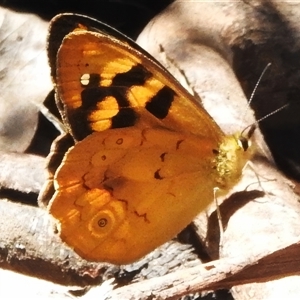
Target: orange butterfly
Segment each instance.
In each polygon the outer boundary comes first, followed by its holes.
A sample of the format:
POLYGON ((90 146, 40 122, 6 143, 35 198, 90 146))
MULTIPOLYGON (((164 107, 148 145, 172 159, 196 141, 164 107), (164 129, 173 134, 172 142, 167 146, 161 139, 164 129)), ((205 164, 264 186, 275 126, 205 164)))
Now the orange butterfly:
POLYGON ((213 189, 218 186, 225 194, 239 180, 244 166, 251 155, 248 141, 253 132, 252 127, 246 136, 240 135, 226 136, 201 105, 177 82, 175 78, 152 57, 131 40, 107 25, 85 16, 72 14, 63 14, 55 17, 50 24, 48 52, 56 94, 56 101, 66 128, 76 143, 65 154, 61 163, 54 175, 55 192, 49 204, 49 211, 59 222, 60 237, 85 259, 122 264, 133 262, 176 235, 214 200, 213 189))

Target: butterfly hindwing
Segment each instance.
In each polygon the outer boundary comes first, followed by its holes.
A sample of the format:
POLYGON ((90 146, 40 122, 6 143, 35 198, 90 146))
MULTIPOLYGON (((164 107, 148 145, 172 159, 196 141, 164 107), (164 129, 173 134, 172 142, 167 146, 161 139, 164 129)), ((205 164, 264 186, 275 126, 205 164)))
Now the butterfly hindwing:
POLYGON ((205 141, 192 136, 188 136, 163 129, 148 129, 122 128, 93 133, 68 151, 64 161, 57 174, 56 180, 59 185, 50 212, 61 222, 61 232, 63 239, 85 257, 92 260, 108 261, 116 263, 126 263, 136 260, 164 242, 170 239, 179 231, 186 226, 197 213, 206 207, 213 197, 214 177, 214 169, 203 185, 199 184, 208 165, 208 161, 214 159, 211 150, 211 141, 205 141), (201 151, 207 160, 200 160, 193 153, 201 151), (198 197, 200 192, 202 196, 201 202, 198 197))

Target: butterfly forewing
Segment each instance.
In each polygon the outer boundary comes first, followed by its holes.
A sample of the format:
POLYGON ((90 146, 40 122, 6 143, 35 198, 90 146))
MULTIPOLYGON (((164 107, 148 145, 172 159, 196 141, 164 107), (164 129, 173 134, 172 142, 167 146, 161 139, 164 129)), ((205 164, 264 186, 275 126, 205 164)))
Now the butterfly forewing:
POLYGON ((57 71, 55 79, 59 96, 63 106, 63 113, 71 126, 71 133, 76 140, 81 140, 93 131, 101 131, 111 128, 119 128, 133 126, 161 126, 178 131, 187 132, 203 136, 213 136, 219 143, 223 134, 217 125, 192 97, 177 81, 152 58, 137 50, 124 40, 120 40, 100 32, 93 32, 84 27, 79 27, 64 38, 57 56, 57 71))

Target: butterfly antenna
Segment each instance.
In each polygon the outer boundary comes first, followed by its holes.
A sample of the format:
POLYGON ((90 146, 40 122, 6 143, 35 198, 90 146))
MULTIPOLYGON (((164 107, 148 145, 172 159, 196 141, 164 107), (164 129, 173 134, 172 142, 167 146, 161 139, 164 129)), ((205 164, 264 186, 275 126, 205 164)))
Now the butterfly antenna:
MULTIPOLYGON (((264 75, 267 70, 271 65, 271 63, 268 63, 265 67, 256 83, 254 88, 249 99, 248 104, 248 110, 253 99, 257 89, 264 75)), ((244 135, 245 131, 246 133, 249 128, 249 131, 246 136, 248 137, 246 138, 250 138, 251 136, 254 132, 256 127, 257 127, 258 121, 255 121, 255 122, 247 126, 243 129, 241 134, 244 135)))
POLYGON ((273 115, 289 106, 289 103, 288 103, 286 104, 285 104, 277 109, 266 115, 256 121, 255 123, 258 123, 267 118, 273 115))
MULTIPOLYGON (((251 137, 254 132, 255 128, 257 127, 258 123, 271 116, 286 108, 286 107, 290 105, 288 103, 284 105, 275 110, 268 114, 257 120, 252 124, 248 125, 242 132, 242 134, 248 130, 249 128, 249 132, 247 134, 248 137, 251 137)), ((250 98, 248 102, 248 108, 254 97, 255 93, 262 78, 267 70, 271 65, 271 63, 268 63, 261 74, 251 94, 250 98)))
POLYGON ((267 70, 271 65, 271 63, 268 63, 262 72, 251 94, 250 98, 248 102, 248 106, 250 106, 250 102, 251 103, 253 99, 257 89, 264 75, 267 70))

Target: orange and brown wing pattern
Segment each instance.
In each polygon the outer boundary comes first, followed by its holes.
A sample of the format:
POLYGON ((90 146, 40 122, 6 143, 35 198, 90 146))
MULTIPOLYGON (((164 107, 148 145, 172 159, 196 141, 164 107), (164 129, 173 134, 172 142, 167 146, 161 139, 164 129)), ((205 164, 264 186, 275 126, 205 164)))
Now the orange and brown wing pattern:
POLYGON ((142 257, 163 243, 171 239, 190 222, 202 210, 213 200, 214 176, 216 170, 211 168, 211 163, 215 156, 211 150, 215 145, 213 141, 200 139, 192 135, 181 134, 165 129, 141 129, 132 127, 128 127, 93 133, 70 149, 67 153, 56 175, 56 192, 52 200, 49 212, 60 221, 60 232, 62 239, 70 245, 81 255, 87 259, 99 261, 106 261, 118 264, 130 263, 142 257), (199 153, 204 159, 199 159, 199 153))
MULTIPOLYGON (((55 62, 55 68, 52 72, 56 87, 63 116, 70 127, 70 132, 76 140, 81 140, 94 131, 101 131, 111 128, 120 128, 132 126, 153 127, 165 127, 176 131, 187 132, 203 136, 213 136, 218 142, 223 135, 220 129, 208 114, 176 80, 153 58, 128 38, 106 25, 91 19, 76 15, 76 25, 63 26, 71 31, 64 36, 56 39, 61 40, 61 46, 57 42, 49 48, 50 62, 55 62), (102 30, 95 30, 95 24, 85 24, 95 22, 102 30), (54 61, 54 50, 58 51, 54 61)), ((52 28, 57 26, 57 21, 63 22, 65 15, 55 21, 52 28)), ((50 33, 50 44, 53 37, 50 33)))

